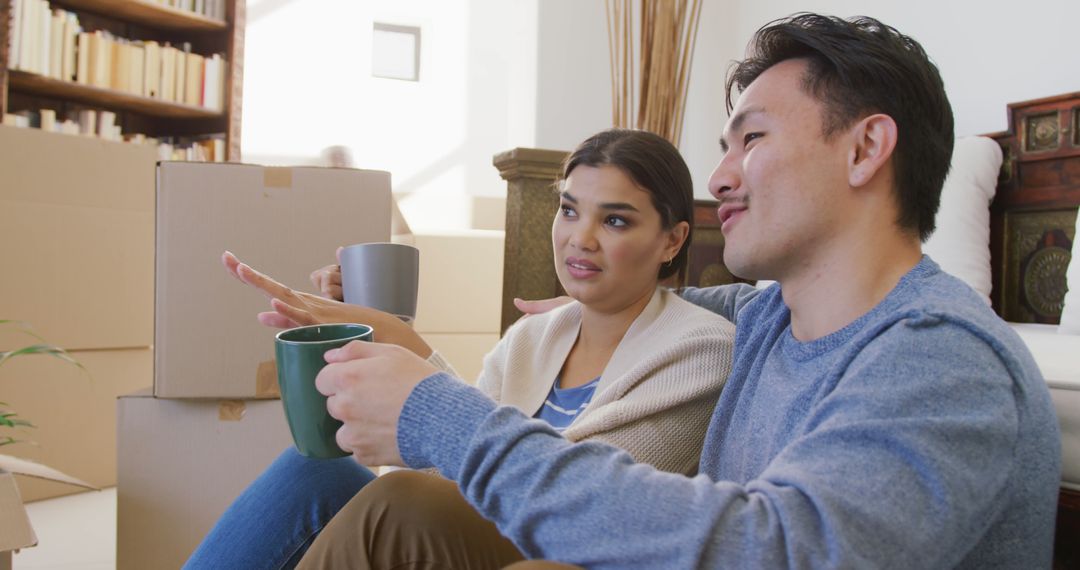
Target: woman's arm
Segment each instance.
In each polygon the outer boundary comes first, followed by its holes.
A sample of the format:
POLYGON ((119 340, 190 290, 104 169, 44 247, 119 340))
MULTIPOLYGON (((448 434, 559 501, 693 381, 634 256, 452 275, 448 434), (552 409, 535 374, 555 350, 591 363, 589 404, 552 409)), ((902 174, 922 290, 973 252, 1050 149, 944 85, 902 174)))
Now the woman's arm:
POLYGON ((358 323, 370 325, 375 328, 375 341, 401 346, 426 359, 433 353, 432 349, 411 327, 395 316, 370 308, 345 303, 294 290, 244 264, 230 252, 222 254, 222 261, 227 271, 241 282, 258 290, 270 298, 273 311, 260 313, 257 318, 264 325, 277 328, 290 328, 299 326, 330 323, 358 323))

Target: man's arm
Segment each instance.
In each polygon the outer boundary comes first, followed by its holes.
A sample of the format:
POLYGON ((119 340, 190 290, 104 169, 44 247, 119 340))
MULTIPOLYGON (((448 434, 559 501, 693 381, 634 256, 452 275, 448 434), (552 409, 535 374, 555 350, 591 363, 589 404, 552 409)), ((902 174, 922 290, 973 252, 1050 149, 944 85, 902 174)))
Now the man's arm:
POLYGON ((757 296, 762 291, 750 285, 741 283, 724 285, 702 288, 688 287, 676 290, 680 297, 692 303, 722 316, 737 325, 737 315, 746 304, 757 296))
MULTIPOLYGON (((633 462, 627 453, 598 443, 569 444, 545 424, 508 407, 499 408, 475 390, 440 374, 425 379, 409 396, 398 425, 398 447, 404 461, 415 468, 433 465, 458 482, 467 499, 530 557, 541 557, 597 568, 714 567, 879 567, 903 560, 911 567, 955 567, 1000 508, 995 498, 1007 479, 1018 425, 1011 379, 996 354, 980 341, 969 342, 956 354, 956 329, 928 332, 919 343, 901 342, 879 347, 888 357, 855 362, 807 420, 806 432, 792 438, 762 473, 747 482, 713 481, 701 474, 693 479, 666 473, 633 462), (909 382, 890 383, 900 366, 913 375, 909 382), (949 362, 948 370, 934 363, 949 362)), ((725 443, 753 446, 756 441, 725 443)))

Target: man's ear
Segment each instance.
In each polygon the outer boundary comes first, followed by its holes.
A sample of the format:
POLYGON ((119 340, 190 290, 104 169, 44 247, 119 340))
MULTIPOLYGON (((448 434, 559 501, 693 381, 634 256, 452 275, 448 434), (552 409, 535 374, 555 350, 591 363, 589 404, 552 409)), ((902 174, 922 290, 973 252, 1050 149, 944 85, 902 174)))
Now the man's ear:
POLYGON ((857 122, 850 130, 852 145, 848 160, 849 176, 849 184, 853 187, 860 187, 872 180, 888 161, 892 155, 897 141, 897 127, 895 122, 890 116, 883 114, 873 114, 857 122))

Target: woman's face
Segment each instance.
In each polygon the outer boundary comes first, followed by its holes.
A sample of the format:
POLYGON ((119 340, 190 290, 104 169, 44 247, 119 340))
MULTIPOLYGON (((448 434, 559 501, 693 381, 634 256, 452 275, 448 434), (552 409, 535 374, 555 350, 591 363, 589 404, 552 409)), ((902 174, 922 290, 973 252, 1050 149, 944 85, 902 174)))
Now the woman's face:
POLYGON ((605 165, 599 167, 577 166, 565 180, 561 195, 560 209, 555 218, 552 232, 556 270, 561 284, 569 295, 592 309, 610 313, 622 310, 651 295, 657 284, 660 265, 677 254, 689 230, 689 224, 682 221, 669 230, 662 229, 660 213, 653 207, 650 194, 636 185, 630 177, 617 167, 605 165))

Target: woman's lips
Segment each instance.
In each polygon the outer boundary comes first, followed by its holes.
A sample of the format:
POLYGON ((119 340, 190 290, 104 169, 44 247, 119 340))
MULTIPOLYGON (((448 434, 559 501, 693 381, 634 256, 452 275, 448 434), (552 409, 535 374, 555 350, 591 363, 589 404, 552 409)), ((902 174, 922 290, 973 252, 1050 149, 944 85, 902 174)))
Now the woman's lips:
POLYGON ((565 260, 566 268, 572 277, 580 279, 593 277, 599 274, 601 270, 597 265, 587 260, 570 257, 565 260))

